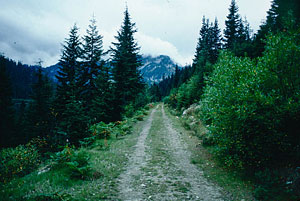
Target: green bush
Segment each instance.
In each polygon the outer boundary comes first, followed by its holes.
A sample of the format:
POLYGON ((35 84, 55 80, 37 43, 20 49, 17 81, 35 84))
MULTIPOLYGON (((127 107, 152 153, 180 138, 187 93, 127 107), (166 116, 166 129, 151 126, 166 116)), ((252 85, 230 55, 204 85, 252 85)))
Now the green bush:
POLYGON ((98 122, 100 123, 95 124, 90 127, 91 133, 92 131, 92 136, 95 136, 100 139, 106 138, 110 137, 113 131, 114 123, 111 123, 107 124, 103 122, 98 122))
POLYGON ((270 35, 267 39, 266 51, 263 56, 256 61, 246 58, 242 58, 234 57, 231 53, 223 52, 220 57, 219 61, 214 67, 213 75, 208 79, 201 104, 201 116, 203 120, 212 134, 217 145, 216 152, 219 157, 227 166, 240 168, 249 167, 256 167, 267 166, 277 161, 282 163, 292 161, 300 157, 299 141, 300 119, 300 41, 299 32, 293 33, 280 33, 276 35, 270 35))
POLYGON ((15 148, 10 148, 2 149, 0 153, 0 178, 1 182, 7 182, 11 179, 16 176, 23 176, 27 174, 36 169, 39 165, 41 161, 40 160, 41 156, 38 152, 37 148, 29 144, 25 145, 20 145, 15 148))
POLYGON ((126 135, 131 133, 131 129, 132 127, 127 120, 123 120, 125 121, 119 121, 115 122, 115 127, 114 125, 113 133, 117 136, 122 135, 120 136, 126 135))
POLYGON ((87 152, 82 149, 76 150, 70 146, 66 145, 64 149, 61 151, 56 153, 51 156, 53 162, 52 167, 53 168, 64 168, 71 178, 80 179, 85 179, 89 177, 90 177, 91 169, 89 163, 90 156, 89 156, 88 152, 87 152))
POLYGON ((125 106, 124 111, 124 112, 123 116, 129 118, 133 117, 134 113, 135 113, 135 109, 133 104, 129 104, 125 106))

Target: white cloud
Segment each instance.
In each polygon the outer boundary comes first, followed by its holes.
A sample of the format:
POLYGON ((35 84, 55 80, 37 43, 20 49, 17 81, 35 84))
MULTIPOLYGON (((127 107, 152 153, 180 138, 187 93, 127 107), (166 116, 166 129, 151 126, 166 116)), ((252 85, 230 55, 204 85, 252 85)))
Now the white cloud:
POLYGON ((167 41, 161 40, 160 38, 148 36, 141 32, 136 33, 136 38, 139 43, 139 45, 141 48, 141 53, 146 55, 150 53, 154 56, 163 55, 168 55, 178 63, 182 65, 190 64, 191 58, 189 57, 185 57, 181 55, 176 47, 171 43, 167 41))

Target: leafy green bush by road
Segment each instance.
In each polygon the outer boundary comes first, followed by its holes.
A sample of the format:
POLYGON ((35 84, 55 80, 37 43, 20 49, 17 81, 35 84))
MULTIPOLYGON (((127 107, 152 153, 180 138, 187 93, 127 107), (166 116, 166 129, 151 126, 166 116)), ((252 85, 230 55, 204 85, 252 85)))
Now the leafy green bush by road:
POLYGON ((217 144, 216 152, 220 159, 229 167, 248 168, 246 167, 256 168, 269 166, 277 162, 282 164, 286 164, 300 158, 300 143, 299 139, 300 121, 300 41, 299 32, 291 33, 280 33, 276 35, 268 35, 266 49, 262 58, 258 58, 257 62, 246 58, 238 58, 227 52, 223 52, 220 57, 219 62, 216 64, 212 75, 208 81, 201 103, 202 111, 202 118, 208 127, 208 129, 214 137, 217 144))

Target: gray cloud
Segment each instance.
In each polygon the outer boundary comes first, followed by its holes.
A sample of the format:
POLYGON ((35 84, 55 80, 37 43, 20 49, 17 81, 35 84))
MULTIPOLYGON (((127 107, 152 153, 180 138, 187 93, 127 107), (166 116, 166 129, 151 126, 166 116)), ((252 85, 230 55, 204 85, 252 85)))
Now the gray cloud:
MULTIPOLYGON (((113 0, 109 1, 99 0, 89 0, 85 1, 79 0, 53 0, 49 1, 29 0, 0 0, 1 9, 0 18, 0 52, 13 59, 20 60, 24 63, 33 64, 40 58, 44 61, 45 66, 52 65, 58 61, 60 54, 61 44, 68 35, 70 27, 76 22, 80 28, 81 35, 83 35, 91 17, 94 13, 98 23, 99 32, 104 36, 104 48, 106 49, 110 46, 112 41, 123 20, 123 14, 125 6, 125 0, 113 0)), ((212 21, 217 17, 221 28, 224 29, 224 22, 226 18, 231 0, 127 0, 130 14, 138 29, 136 36, 138 43, 141 47, 141 53, 157 55, 160 54, 167 54, 181 64, 190 63, 193 57, 203 14, 212 21)), ((256 31, 261 21, 266 17, 266 12, 270 6, 270 0, 254 0, 250 1, 242 0, 237 1, 241 16, 246 16, 252 28, 256 31)))

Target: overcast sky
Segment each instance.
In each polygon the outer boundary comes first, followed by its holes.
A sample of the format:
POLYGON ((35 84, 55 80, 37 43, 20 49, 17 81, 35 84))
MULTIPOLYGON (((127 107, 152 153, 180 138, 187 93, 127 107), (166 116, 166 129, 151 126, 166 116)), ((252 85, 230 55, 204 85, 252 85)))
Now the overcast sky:
MULTIPOLYGON (((40 59, 44 61, 43 66, 49 66, 57 63, 61 53, 61 45, 68 34, 71 27, 75 22, 79 26, 81 35, 84 34, 91 18, 94 14, 97 21, 98 30, 103 37, 104 49, 108 49, 122 23, 126 0, 9 0, 0 0, 1 11, 0 14, 0 52, 6 56, 17 61, 21 61, 26 64, 34 64, 40 59)), ((223 30, 228 10, 231 0, 127 0, 130 15, 138 30, 135 37, 141 49, 142 54, 158 55, 163 54, 168 55, 178 63, 183 65, 191 63, 195 51, 203 14, 213 22, 216 16, 219 21, 219 26, 223 30)), ((265 19, 267 10, 270 8, 270 0, 237 0, 240 15, 247 18, 252 29, 256 31, 263 20, 265 19)))

